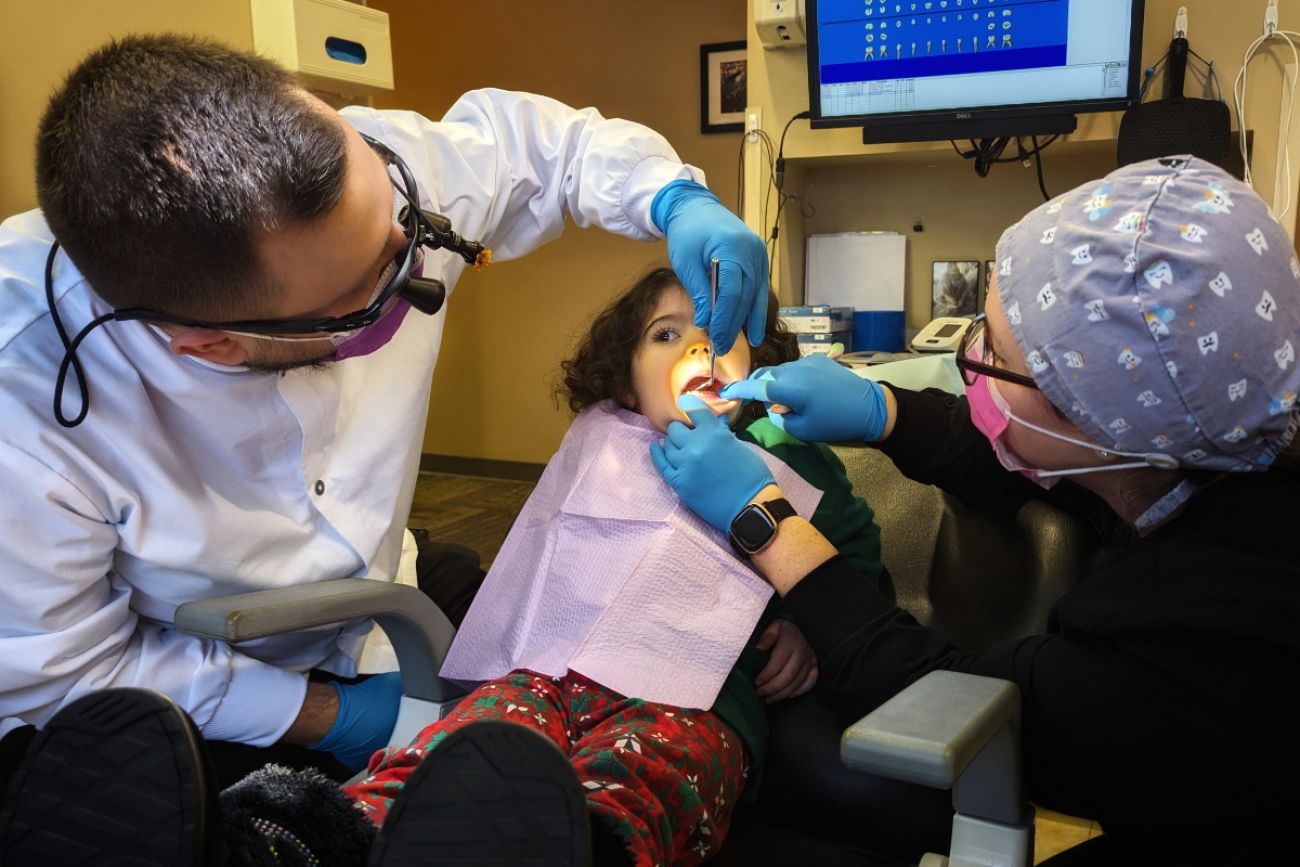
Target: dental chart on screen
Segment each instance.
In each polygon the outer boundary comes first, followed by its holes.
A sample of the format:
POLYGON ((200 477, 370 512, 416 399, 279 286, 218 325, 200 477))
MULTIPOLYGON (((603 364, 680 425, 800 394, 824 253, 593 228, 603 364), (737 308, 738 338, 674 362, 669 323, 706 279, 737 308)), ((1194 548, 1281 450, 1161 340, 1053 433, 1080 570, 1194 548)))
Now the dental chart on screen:
POLYGON ((1125 99, 1130 82, 1133 0, 835 0, 821 0, 816 5, 816 69, 819 83, 814 95, 823 118, 903 114, 999 106, 1125 99))

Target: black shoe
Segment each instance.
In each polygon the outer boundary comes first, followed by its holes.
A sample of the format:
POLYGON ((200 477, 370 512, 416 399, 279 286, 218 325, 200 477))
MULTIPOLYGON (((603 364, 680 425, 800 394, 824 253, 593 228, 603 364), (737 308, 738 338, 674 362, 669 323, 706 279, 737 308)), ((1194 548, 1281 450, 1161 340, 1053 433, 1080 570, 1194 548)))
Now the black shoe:
POLYGON ((199 733, 185 713, 166 696, 139 688, 100 690, 77 699, 57 713, 36 737, 12 782, 5 813, 0 816, 0 866, 17 867, 36 865, 128 864, 132 867, 209 867, 220 863, 220 837, 212 824, 217 821, 216 792, 199 733))
POLYGON ((403 867, 473 864, 477 867, 527 865, 555 867, 588 867, 592 862, 590 824, 582 788, 566 755, 541 734, 522 725, 486 719, 452 733, 424 758, 391 808, 371 852, 369 867, 403 867))

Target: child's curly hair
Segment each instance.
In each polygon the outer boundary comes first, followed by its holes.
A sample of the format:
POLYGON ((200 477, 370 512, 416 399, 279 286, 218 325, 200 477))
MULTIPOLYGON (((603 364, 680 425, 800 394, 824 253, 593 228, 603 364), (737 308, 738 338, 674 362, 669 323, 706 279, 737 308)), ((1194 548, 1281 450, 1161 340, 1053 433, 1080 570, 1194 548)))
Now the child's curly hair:
MULTIPOLYGON (((630 403, 632 392, 632 365, 643 331, 663 292, 681 284, 675 273, 668 267, 655 267, 648 271, 596 316, 586 334, 571 357, 561 362, 561 379, 555 388, 557 399, 565 403, 574 414, 602 400, 612 399, 626 408, 635 409, 630 403)), ((779 322, 777 296, 769 291, 766 327, 762 343, 752 351, 753 368, 779 364, 799 358, 797 339, 779 322)))

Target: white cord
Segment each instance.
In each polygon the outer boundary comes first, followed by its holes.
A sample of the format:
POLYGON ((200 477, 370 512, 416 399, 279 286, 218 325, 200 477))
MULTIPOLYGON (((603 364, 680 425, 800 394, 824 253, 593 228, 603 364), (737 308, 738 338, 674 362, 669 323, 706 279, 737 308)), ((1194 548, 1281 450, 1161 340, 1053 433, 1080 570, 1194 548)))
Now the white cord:
MULTIPOLYGON (((1281 211, 1275 218, 1280 222, 1286 217, 1290 209, 1290 192, 1293 188, 1290 151, 1291 129, 1295 111, 1296 86, 1300 85, 1300 53, 1297 49, 1295 39, 1300 39, 1300 34, 1293 31, 1279 31, 1286 40, 1293 53, 1293 67, 1294 71, 1291 75, 1289 100, 1286 112, 1286 121, 1282 139, 1283 143, 1281 157, 1284 167, 1283 197, 1284 205, 1281 211)), ((1277 208, 1276 187, 1273 209, 1277 208)))
POLYGON ((1244 88, 1248 66, 1257 47, 1264 42, 1267 37, 1261 36, 1251 43, 1248 47, 1243 58, 1243 62, 1233 86, 1234 104, 1237 114, 1239 129, 1239 144, 1244 166, 1244 179, 1247 184, 1252 183, 1246 131, 1248 126, 1245 119, 1244 88))
MULTIPOLYGON (((1274 30, 1259 37, 1247 48, 1240 71, 1234 84, 1234 103, 1237 113, 1245 182, 1253 186, 1253 180, 1247 142, 1246 99, 1248 65, 1262 46, 1271 39, 1281 39, 1290 47, 1296 69, 1290 76, 1291 90, 1286 111, 1286 120, 1282 135, 1282 144, 1279 148, 1277 171, 1283 172, 1283 190, 1290 191, 1292 184, 1289 146, 1291 125, 1294 115, 1296 91, 1300 81, 1300 52, 1295 41, 1300 39, 1300 33, 1294 31, 1274 30)), ((1289 191, 1284 195, 1285 206, 1278 213, 1276 197, 1269 211, 1280 221, 1290 212, 1289 191)))

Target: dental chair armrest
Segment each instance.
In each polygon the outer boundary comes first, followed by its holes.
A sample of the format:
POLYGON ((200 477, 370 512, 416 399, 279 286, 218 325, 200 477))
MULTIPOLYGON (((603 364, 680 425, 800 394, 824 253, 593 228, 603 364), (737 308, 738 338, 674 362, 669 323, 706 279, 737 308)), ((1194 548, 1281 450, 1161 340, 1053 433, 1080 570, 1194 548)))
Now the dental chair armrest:
POLYGON ((958 813, 1010 825, 1023 822, 1029 807, 1023 788, 1019 744, 1020 697, 1018 687, 1009 681, 957 672, 933 671, 919 679, 845 731, 841 741, 841 758, 847 766, 882 776, 953 791, 953 803, 958 813))
POLYGON ((386 632, 399 660, 404 696, 440 704, 460 696, 465 691, 437 675, 456 631, 444 614, 422 591, 410 586, 366 579, 342 579, 312 584, 219 597, 186 603, 177 608, 174 619, 175 627, 184 632, 232 644, 357 619, 372 619, 386 632))

